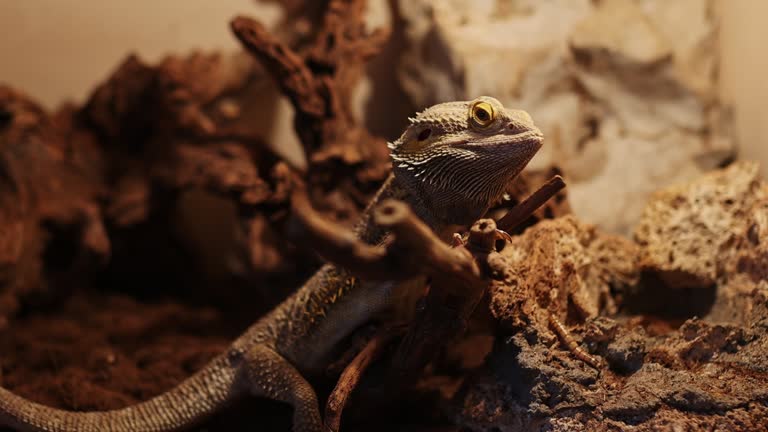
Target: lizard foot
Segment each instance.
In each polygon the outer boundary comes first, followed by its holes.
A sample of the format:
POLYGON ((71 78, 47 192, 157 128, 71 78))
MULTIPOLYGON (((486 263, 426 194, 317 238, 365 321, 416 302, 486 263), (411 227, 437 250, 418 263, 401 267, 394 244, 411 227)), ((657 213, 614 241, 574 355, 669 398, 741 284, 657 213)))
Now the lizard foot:
POLYGON ((272 349, 262 345, 256 345, 245 353, 243 367, 252 392, 255 396, 260 396, 291 404, 293 408, 293 432, 323 432, 324 428, 320 413, 316 394, 310 385, 298 371, 284 358, 272 349))
POLYGON ((498 239, 502 239, 506 241, 507 242, 512 242, 512 237, 509 233, 505 231, 500 229, 496 229, 496 234, 498 238, 498 239))

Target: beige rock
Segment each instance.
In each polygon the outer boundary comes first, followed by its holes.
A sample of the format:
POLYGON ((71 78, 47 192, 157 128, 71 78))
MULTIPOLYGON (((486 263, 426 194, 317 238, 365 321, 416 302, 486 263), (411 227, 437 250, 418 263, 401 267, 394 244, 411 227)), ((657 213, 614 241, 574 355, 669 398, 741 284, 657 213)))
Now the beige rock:
POLYGON ((764 246, 758 249, 768 229, 765 213, 768 196, 768 186, 759 179, 759 166, 752 162, 739 162, 725 169, 712 172, 691 183, 667 188, 656 193, 647 204, 635 233, 635 239, 643 249, 641 263, 643 269, 658 274, 669 287, 705 287, 741 272, 753 273, 758 279, 765 274, 766 255, 764 246))
POLYGON ((742 231, 736 241, 733 254, 727 264, 725 270, 725 275, 743 275, 749 278, 753 283, 768 282, 768 186, 762 182, 760 193, 760 197, 753 205, 749 211, 742 231))
POLYGON ((672 55, 671 48, 664 37, 657 30, 647 15, 643 13, 638 3, 633 0, 614 0, 599 4, 595 12, 578 24, 571 35, 570 42, 576 47, 601 47, 608 61, 622 62, 629 65, 636 64, 650 64, 664 60, 672 55))

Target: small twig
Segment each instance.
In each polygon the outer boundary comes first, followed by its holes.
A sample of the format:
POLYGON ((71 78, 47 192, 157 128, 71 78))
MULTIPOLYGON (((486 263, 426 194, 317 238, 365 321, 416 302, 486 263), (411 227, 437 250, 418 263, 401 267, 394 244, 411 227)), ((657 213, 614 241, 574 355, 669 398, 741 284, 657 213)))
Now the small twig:
POLYGON ((326 403, 324 421, 327 429, 333 432, 337 432, 340 428, 341 416, 344 408, 351 394, 357 386, 363 374, 373 361, 378 359, 390 342, 398 336, 402 334, 404 330, 404 325, 385 328, 378 332, 356 356, 344 370, 326 403))
POLYGON ((571 334, 561 321, 551 313, 549 315, 549 325, 558 337, 561 343, 578 359, 586 363, 596 369, 600 370, 603 364, 601 360, 587 353, 575 340, 571 334))
POLYGON ((510 231, 525 221, 539 208, 566 186, 562 176, 556 175, 528 197, 510 210, 505 216, 500 219, 497 223, 498 228, 505 231, 510 231))

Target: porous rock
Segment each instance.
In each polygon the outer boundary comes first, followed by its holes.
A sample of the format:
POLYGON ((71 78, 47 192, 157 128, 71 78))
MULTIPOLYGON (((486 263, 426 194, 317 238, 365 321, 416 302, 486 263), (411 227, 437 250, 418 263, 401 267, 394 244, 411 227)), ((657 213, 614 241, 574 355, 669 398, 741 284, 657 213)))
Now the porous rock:
POLYGON ((709 287, 722 278, 744 271, 759 279, 764 271, 765 250, 759 250, 760 236, 766 231, 765 204, 768 194, 768 186, 760 180, 758 164, 751 162, 738 162, 725 169, 712 172, 691 183, 673 186, 655 193, 646 206, 640 222, 635 231, 635 239, 642 248, 641 268, 658 276, 666 285, 673 288, 694 287, 709 287))
POLYGON ((496 256, 491 258, 491 266, 499 278, 493 282, 491 308, 495 317, 510 329, 516 329, 534 322, 546 329, 548 320, 547 313, 554 313, 560 320, 580 320, 596 317, 602 310, 615 311, 616 307, 610 294, 610 289, 632 283, 638 277, 635 264, 638 251, 633 243, 623 238, 598 232, 595 227, 578 222, 573 216, 543 221, 516 237, 496 256))

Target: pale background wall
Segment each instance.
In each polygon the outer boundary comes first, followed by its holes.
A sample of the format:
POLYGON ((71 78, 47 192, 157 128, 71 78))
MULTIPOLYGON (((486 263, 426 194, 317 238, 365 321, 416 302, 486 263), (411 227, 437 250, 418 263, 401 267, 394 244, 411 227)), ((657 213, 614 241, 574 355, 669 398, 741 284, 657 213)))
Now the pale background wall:
MULTIPOLYGON (((22 89, 49 107, 53 107, 67 99, 82 101, 93 86, 105 78, 129 52, 135 51, 148 61, 155 61, 168 52, 184 52, 194 48, 213 49, 236 49, 237 45, 225 24, 234 15, 241 12, 257 15, 266 22, 274 23, 280 14, 275 6, 256 5, 251 0, 82 0, 72 1, 50 0, 0 0, 0 25, 3 35, 0 39, 0 81, 22 89)), ((736 129, 740 143, 740 157, 762 160, 764 172, 768 174, 768 29, 765 23, 768 12, 768 0, 720 0, 719 11, 722 17, 722 52, 721 81, 723 98, 734 105, 736 116, 736 129)))
POLYGON ((739 140, 740 158, 761 160, 762 164, 763 174, 768 176, 768 27, 765 22, 768 17, 768 0, 720 0, 720 13, 722 17, 721 40, 722 59, 721 68, 721 93, 724 99, 733 104, 736 116, 736 129, 739 140))
POLYGON ((272 23, 278 18, 279 8, 275 6, 256 5, 250 0, 0 0, 0 82, 8 83, 24 91, 51 108, 66 99, 82 101, 96 84, 104 80, 116 68, 129 52, 137 52, 146 61, 155 62, 168 52, 183 53, 195 48, 237 50, 238 44, 229 31, 228 22, 236 13, 256 13, 263 22, 272 23))

